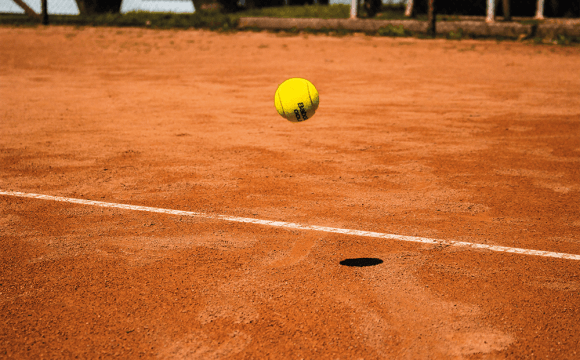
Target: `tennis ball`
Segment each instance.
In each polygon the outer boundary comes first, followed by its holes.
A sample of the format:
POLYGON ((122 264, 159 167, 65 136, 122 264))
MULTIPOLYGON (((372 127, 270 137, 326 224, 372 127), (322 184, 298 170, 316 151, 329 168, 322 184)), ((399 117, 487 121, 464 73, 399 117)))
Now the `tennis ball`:
POLYGON ((319 106, 319 97, 318 92, 312 83, 306 79, 298 78, 291 78, 280 84, 275 94, 275 106, 279 114, 283 117, 292 122, 302 122, 312 117, 319 106))

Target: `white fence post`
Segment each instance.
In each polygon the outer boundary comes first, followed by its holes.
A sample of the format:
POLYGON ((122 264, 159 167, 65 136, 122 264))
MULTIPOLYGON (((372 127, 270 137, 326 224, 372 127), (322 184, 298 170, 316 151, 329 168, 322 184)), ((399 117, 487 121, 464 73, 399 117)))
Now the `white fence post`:
POLYGON ((405 16, 408 17, 412 17, 413 15, 413 9, 414 1, 412 0, 408 0, 407 3, 405 12, 405 16))
POLYGON ((538 0, 537 3, 537 9, 535 17, 535 19, 539 19, 540 20, 544 19, 544 0, 538 0))
POLYGON ((351 2, 350 19, 356 19, 358 15, 358 0, 352 0, 351 2))
POLYGON ((487 0, 487 13, 486 22, 490 23, 495 21, 495 9, 496 3, 495 5, 495 0, 487 0))

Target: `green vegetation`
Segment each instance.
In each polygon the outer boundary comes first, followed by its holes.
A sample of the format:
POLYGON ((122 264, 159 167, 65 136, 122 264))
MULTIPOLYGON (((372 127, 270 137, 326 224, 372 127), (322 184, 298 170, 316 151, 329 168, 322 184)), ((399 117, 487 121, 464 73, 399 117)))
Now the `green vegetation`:
MULTIPOLYGON (((342 4, 326 5, 314 5, 275 7, 247 10, 235 13, 225 14, 215 10, 199 10, 192 14, 153 13, 143 12, 133 12, 125 14, 113 13, 75 16, 67 15, 50 15, 49 22, 56 25, 116 26, 121 27, 125 26, 140 27, 163 28, 205 28, 215 30, 226 30, 235 29, 240 17, 260 17, 346 19, 350 17, 350 6, 342 4)), ((9 25, 32 26, 37 25, 39 21, 23 14, 0 14, 0 25, 9 25)), ((394 6, 384 6, 381 13, 377 14, 376 19, 404 19, 404 9, 394 6)), ((366 14, 361 6, 360 16, 364 18, 366 14)))
POLYGON ((378 35, 383 36, 393 36, 397 37, 404 36, 409 36, 412 34, 411 33, 405 30, 402 25, 397 26, 389 25, 388 26, 379 28, 378 31, 378 35))
POLYGON ((279 7, 272 7, 257 9, 243 11, 235 14, 236 16, 245 17, 266 17, 289 18, 313 18, 332 19, 349 18, 350 12, 350 6, 342 4, 336 4, 327 6, 321 5, 289 6, 279 7))
POLYGON ((569 45, 577 39, 574 39, 561 34, 558 34, 556 40, 555 40, 558 45, 569 45))
MULTIPOLYGON (((345 19, 350 17, 350 5, 344 4, 334 4, 332 5, 313 5, 295 6, 273 7, 249 10, 243 11, 236 14, 236 16, 245 17, 267 17, 290 18, 310 18, 333 19, 345 19)), ((392 5, 383 5, 380 12, 373 18, 382 20, 407 19, 404 15, 404 5, 396 4, 392 5)), ((364 18, 368 17, 362 5, 359 10, 360 17, 364 18)))
POLYGON ((463 30, 464 29, 460 28, 456 31, 450 31, 448 35, 447 36, 448 39, 457 40, 461 40, 464 36, 463 30))
MULTIPOLYGON (((235 29, 239 17, 235 16, 222 14, 215 11, 201 11, 191 14, 150 13, 146 12, 133 12, 125 14, 103 14, 74 16, 68 15, 51 15, 49 18, 52 25, 98 26, 137 27, 162 28, 164 29, 171 28, 205 28, 213 30, 226 30, 235 29)), ((0 14, 0 25, 10 25, 33 26, 38 24, 38 21, 25 15, 15 14, 0 14)))
MULTIPOLYGON (((57 25, 90 26, 141 27, 159 29, 177 28, 181 29, 200 28, 218 31, 236 31, 240 17, 316 18, 331 19, 347 19, 350 14, 350 5, 337 4, 328 6, 317 5, 274 7, 249 10, 225 14, 215 10, 199 10, 192 14, 153 13, 143 12, 135 12, 124 14, 113 13, 75 16, 65 15, 53 15, 49 17, 50 24, 57 25)), ((23 26, 39 26, 38 20, 22 14, 0 14, 0 25, 23 26)), ((380 28, 377 32, 366 33, 372 35, 396 37, 407 36, 430 37, 424 34, 414 34, 400 26, 389 25, 380 28)), ((384 5, 374 19, 383 19, 394 20, 407 19, 404 15, 404 5, 384 5)), ((273 32, 290 35, 302 33, 321 33, 336 36, 345 36, 353 33, 353 31, 342 29, 321 29, 317 30, 309 29, 300 30, 295 29, 279 30, 273 32)), ((553 39, 539 39, 532 35, 529 41, 533 43, 568 45, 574 45, 580 43, 580 38, 558 35, 553 39)), ((478 37, 467 33, 464 28, 444 34, 440 33, 439 37, 458 40, 478 37)), ((444 21, 456 21, 460 19, 456 16, 443 15, 437 20, 444 21)), ((419 21, 426 20, 422 14, 414 18, 419 21)), ((361 6, 360 18, 365 18, 366 14, 361 6)), ((262 31, 256 28, 246 28, 245 31, 262 31)), ((538 24, 538 20, 525 20, 533 24, 538 24)))

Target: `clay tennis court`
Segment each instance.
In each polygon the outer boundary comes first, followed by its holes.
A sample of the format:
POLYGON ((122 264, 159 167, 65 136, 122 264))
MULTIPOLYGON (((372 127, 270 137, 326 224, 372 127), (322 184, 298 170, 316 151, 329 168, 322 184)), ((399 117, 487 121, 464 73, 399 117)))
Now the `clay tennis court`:
POLYGON ((509 42, 352 36, 296 35, 244 32, 229 34, 201 31, 55 27, 18 28, 0 27, 0 358, 318 359, 482 359, 523 358, 573 359, 580 357, 580 48, 509 42), (278 84, 291 77, 309 78, 321 94, 317 114, 304 123, 292 124, 276 114, 273 97, 278 84))

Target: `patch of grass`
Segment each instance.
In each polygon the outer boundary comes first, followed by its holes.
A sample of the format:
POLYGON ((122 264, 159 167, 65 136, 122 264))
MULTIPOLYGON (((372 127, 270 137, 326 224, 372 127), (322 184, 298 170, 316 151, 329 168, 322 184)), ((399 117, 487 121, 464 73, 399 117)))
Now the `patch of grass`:
POLYGON ((562 34, 558 34, 555 38, 547 38, 535 37, 529 40, 530 43, 538 45, 550 45, 571 46, 577 46, 580 42, 580 37, 575 37, 567 36, 562 34))
POLYGON ((271 7, 259 9, 247 10, 234 14, 240 17, 265 17, 288 18, 319 18, 323 19, 344 18, 349 18, 350 14, 350 6, 343 4, 335 4, 331 5, 315 5, 295 6, 271 7))
POLYGON ((329 30, 328 34, 333 36, 342 37, 354 34, 355 32, 353 31, 341 28, 337 28, 339 29, 329 30))
POLYGON ((0 14, 0 25, 24 26, 35 26, 39 24, 39 21, 28 16, 23 14, 0 14))
POLYGON ((461 40, 464 36, 463 30, 464 29, 460 28, 456 31, 450 31, 448 35, 447 36, 448 39, 457 40, 461 40))
POLYGON ((377 33, 381 36, 392 36, 397 37, 408 36, 412 35, 408 31, 404 29, 402 25, 396 26, 391 25, 389 24, 388 26, 382 27, 378 29, 377 33))
MULTIPOLYGON (((259 9, 247 10, 237 13, 236 16, 245 17, 264 17, 287 18, 309 18, 332 19, 346 19, 350 17, 350 4, 334 4, 332 5, 313 5, 295 6, 273 7, 259 9)), ((404 16, 405 5, 397 4, 391 5, 383 5, 380 12, 373 18, 384 20, 400 20, 409 18, 404 16)), ((366 19, 367 13, 362 5, 359 10, 359 16, 366 19)))
MULTIPOLYGON (((295 36, 299 34, 301 32, 295 27, 293 27, 289 29, 282 29, 270 30, 269 32, 277 34, 279 36, 295 36)), ((258 28, 257 32, 258 31, 262 31, 263 30, 258 28)))
MULTIPOLYGON (((239 16, 222 14, 216 11, 205 11, 201 10, 191 14, 156 13, 142 12, 132 12, 125 14, 115 14, 109 13, 105 14, 70 16, 72 15, 51 15, 49 18, 50 24, 59 25, 94 26, 135 27, 144 27, 161 29, 178 28, 186 29, 189 28, 205 28, 213 30, 229 31, 236 28, 239 16)), ((39 21, 22 14, 0 14, 0 25, 33 26, 38 25, 39 21)))
POLYGON ((533 43, 536 44, 542 44, 543 40, 541 37, 536 37, 533 39, 533 43))
POLYGON ((572 43, 572 39, 569 37, 565 35, 559 34, 555 40, 555 42, 559 45, 569 45, 572 43))
POLYGON ((278 36, 282 37, 289 36, 297 36, 301 34, 305 35, 310 34, 325 34, 325 35, 341 37, 343 36, 352 35, 355 31, 345 29, 341 28, 337 29, 327 29, 329 28, 313 29, 312 28, 300 29, 300 30, 295 27, 288 29, 281 29, 271 30, 268 32, 274 33, 278 36))

